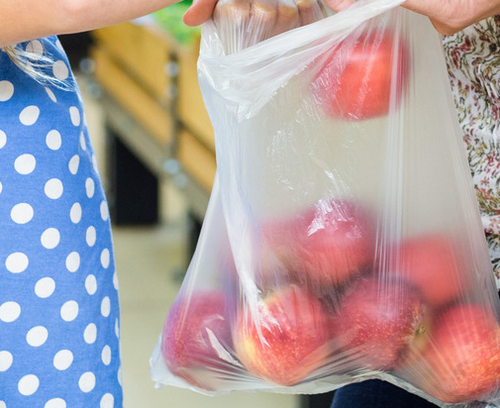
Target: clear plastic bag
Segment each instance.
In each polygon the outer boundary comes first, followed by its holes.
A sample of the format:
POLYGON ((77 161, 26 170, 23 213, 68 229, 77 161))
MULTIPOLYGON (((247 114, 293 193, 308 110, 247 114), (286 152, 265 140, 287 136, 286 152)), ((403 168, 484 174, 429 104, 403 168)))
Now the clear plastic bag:
POLYGON ((258 390, 286 393, 321 393, 354 382, 375 378, 384 379, 443 407, 500 405, 500 335, 498 298, 466 157, 449 86, 440 37, 425 18, 401 8, 398 0, 360 0, 344 11, 326 17, 323 7, 317 21, 300 22, 279 34, 258 34, 248 43, 252 26, 247 20, 245 30, 225 16, 203 25, 201 51, 198 63, 200 86, 215 131, 218 171, 199 241, 180 292, 167 316, 151 361, 152 378, 159 385, 173 385, 212 395, 239 390, 258 390))

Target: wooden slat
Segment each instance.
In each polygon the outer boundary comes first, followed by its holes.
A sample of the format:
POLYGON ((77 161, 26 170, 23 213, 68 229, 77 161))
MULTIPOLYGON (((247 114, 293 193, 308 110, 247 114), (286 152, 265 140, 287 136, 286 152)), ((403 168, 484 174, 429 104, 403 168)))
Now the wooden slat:
POLYGON ((170 48, 166 38, 162 38, 157 34, 148 29, 147 26, 141 26, 129 22, 93 31, 92 34, 97 43, 111 54, 118 64, 123 66, 124 70, 130 73, 134 76, 160 101, 168 97, 168 87, 170 83, 170 79, 165 72, 167 64, 170 62, 170 48))
POLYGON ((179 67, 178 90, 179 88, 178 111, 180 120, 208 147, 215 151, 213 128, 204 104, 198 81, 197 68, 197 61, 199 53, 199 45, 188 49, 179 49, 177 55, 179 67))
POLYGON ((91 55, 95 62, 95 76, 100 85, 108 92, 126 109, 133 115, 135 119, 145 127, 144 128, 164 144, 172 140, 172 118, 167 109, 161 106, 136 83, 116 64, 108 53, 99 47, 94 47, 91 51, 91 55))

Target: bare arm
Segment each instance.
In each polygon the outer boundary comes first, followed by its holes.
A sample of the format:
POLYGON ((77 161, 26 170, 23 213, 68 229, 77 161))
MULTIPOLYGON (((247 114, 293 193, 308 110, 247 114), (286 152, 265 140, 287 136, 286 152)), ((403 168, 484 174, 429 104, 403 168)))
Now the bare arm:
MULTIPOLYGON (((441 34, 448 35, 454 34, 470 25, 496 14, 500 14, 500 0, 408 0, 403 3, 403 7, 424 15, 428 17, 434 26, 441 34)), ((352 4, 355 0, 325 0, 328 6, 335 11, 339 11, 352 4)))
POLYGON ((433 0, 407 0, 402 6, 418 13, 428 16, 436 29, 441 33, 445 35, 451 35, 477 22, 489 17, 500 13, 500 0, 443 0, 439 1, 433 0))
MULTIPOLYGON (((0 14, 2 22, 0 26, 0 47, 49 35, 73 33, 90 30, 124 22, 143 16, 175 3, 180 0, 0 0, 0 14)), ((204 12, 206 3, 212 4, 213 0, 197 0, 197 4, 192 7, 191 15, 199 21, 203 22, 211 16, 204 12)))

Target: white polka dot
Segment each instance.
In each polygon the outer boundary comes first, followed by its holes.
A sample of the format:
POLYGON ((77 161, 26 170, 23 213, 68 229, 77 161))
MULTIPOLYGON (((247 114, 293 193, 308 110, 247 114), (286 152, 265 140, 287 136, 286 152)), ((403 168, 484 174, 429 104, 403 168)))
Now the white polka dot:
POLYGON ((44 47, 41 42, 42 41, 37 40, 33 40, 28 43, 25 49, 27 52, 35 54, 38 56, 42 56, 43 55, 44 47))
POLYGON ((110 313, 110 301, 109 297, 104 297, 101 304, 101 313, 104 317, 108 317, 110 313))
POLYGON ((74 176, 78 171, 80 161, 80 159, 79 155, 74 155, 70 160, 68 166, 70 171, 74 176))
POLYGON ((65 62, 61 60, 59 60, 54 63, 53 68, 53 72, 54 76, 58 79, 63 80, 67 79, 69 75, 69 70, 65 62))
POLYGON ((85 286, 87 291, 89 295, 92 295, 96 293, 97 289, 97 282, 96 278, 93 274, 89 274, 86 279, 85 282, 85 286))
POLYGON ((96 340, 97 334, 97 328, 95 324, 91 323, 85 328, 84 333, 84 338, 85 342, 89 344, 93 344, 96 340))
POLYGON ((5 351, 0 351, 0 372, 4 372, 8 370, 11 366, 13 361, 13 357, 11 353, 8 351, 3 350, 5 351))
POLYGON ((81 117, 80 112, 78 108, 74 106, 73 106, 69 108, 70 118, 71 116, 71 121, 74 126, 79 126, 81 122, 81 117))
POLYGON ((100 207, 100 211, 101 217, 103 221, 107 221, 109 218, 109 209, 106 201, 102 201, 100 207))
POLYGON ((67 406, 65 400, 60 398, 54 398, 50 400, 44 405, 44 408, 66 408, 67 406))
POLYGON ((70 218, 72 222, 76 224, 80 222, 82 214, 82 209, 80 204, 78 203, 74 203, 70 211, 70 218))
POLYGON ((49 228, 43 232, 41 238, 41 242, 43 246, 47 249, 54 249, 59 244, 60 240, 60 234, 58 230, 54 228, 49 228))
POLYGON ((0 400, 0 408, 7 408, 6 404, 5 403, 5 402, 0 400))
POLYGON ((101 399, 100 404, 100 408, 113 408, 114 406, 114 398, 112 394, 108 393, 105 393, 101 399))
POLYGON ((69 350, 60 350, 60 351, 56 353, 54 357, 53 362, 54 367, 58 370, 63 371, 69 368, 71 365, 73 361, 73 355, 71 351, 69 350))
POLYGON ((27 266, 28 268, 29 261, 28 257, 24 253, 16 252, 8 256, 5 263, 7 270, 12 273, 20 273, 26 270, 27 266))
POLYGON ((40 109, 36 106, 32 105, 27 107, 22 110, 19 116, 19 119, 22 124, 26 126, 30 126, 34 124, 35 124, 38 119, 40 113, 40 109))
POLYGON ((36 164, 36 160, 34 156, 30 154, 23 154, 16 159, 14 165, 15 168, 18 173, 25 175, 29 174, 34 171, 36 164))
POLYGON ((18 224, 25 224, 32 220, 34 213, 32 206, 26 203, 21 203, 14 206, 11 211, 11 217, 14 222, 18 224))
POLYGON ((99 173, 99 171, 97 159, 96 155, 94 155, 96 154, 92 155, 92 164, 95 172, 98 173, 99 173))
POLYGON ((102 360, 105 365, 109 365, 111 361, 111 350, 109 346, 107 344, 103 349, 101 354, 102 360))
POLYGON ((47 133, 46 138, 46 143, 48 147, 52 150, 57 150, 61 147, 62 141, 61 134, 56 130, 52 130, 47 133))
POLYGON ((48 337, 48 332, 46 328, 42 326, 38 326, 29 330, 26 337, 26 340, 29 345, 33 347, 38 347, 44 344, 46 341, 48 337))
POLYGON ((101 264, 106 270, 109 266, 110 262, 110 253, 109 249, 105 248, 101 253, 101 264))
POLYGON ((57 99, 55 95, 51 89, 49 88, 45 88, 46 91, 49 97, 53 102, 57 102, 57 99))
POLYGON ((115 334, 117 338, 120 338, 120 331, 119 320, 117 319, 115 319, 115 334))
POLYGON ((66 261, 66 268, 67 268, 69 272, 75 272, 79 269, 80 263, 80 256, 78 252, 72 252, 67 256, 66 261))
POLYGON ((86 145, 85 136, 83 132, 81 132, 80 135, 80 145, 82 149, 82 150, 86 150, 86 145))
POLYGON ((96 231, 95 227, 91 226, 87 228, 86 235, 86 240, 87 244, 91 247, 95 245, 96 239, 96 231))
POLYGON ((94 389, 96 381, 95 375, 91 372, 86 372, 80 377, 79 382, 79 386, 82 392, 88 393, 94 389))
POLYGON ((45 278, 42 278, 36 283, 35 288, 35 292, 37 296, 41 298, 45 298, 50 297, 53 293, 55 289, 55 282, 52 278, 48 277, 43 277, 45 278))
POLYGON ((75 301, 69 301, 65 303, 62 305, 60 312, 62 319, 69 322, 75 320, 78 315, 79 309, 78 303, 75 301))
POLYGON ((123 374, 122 367, 120 366, 117 373, 117 378, 119 383, 123 388, 123 374))
POLYGON ((20 393, 26 396, 28 396, 34 394, 37 390, 39 386, 39 380, 37 376, 31 374, 23 377, 21 379, 18 384, 18 389, 20 393))
POLYGON ((7 141, 7 137, 4 131, 0 130, 0 149, 4 147, 7 141))
POLYGON ((21 310, 20 305, 17 303, 12 301, 8 301, 0 305, 0 319, 4 322, 9 323, 14 321, 20 316, 21 310))
POLYGON ((8 100, 13 96, 14 92, 14 87, 12 83, 6 80, 2 80, 4 81, 0 81, 0 102, 3 102, 8 100))
POLYGON ((1 181, 0 184, 0 194, 2 191, 3 187, 1 181))
POLYGON ((46 182, 44 190, 46 195, 46 196, 51 199, 56 199, 60 198, 63 193, 63 186, 62 181, 56 178, 53 178, 46 182))
POLYGON ((113 285, 116 291, 117 290, 118 292, 119 286, 118 279, 116 271, 115 272, 113 275, 113 285))
POLYGON ((87 178, 86 183, 86 193, 88 198, 92 198, 94 194, 95 190, 95 184, 92 178, 87 178))

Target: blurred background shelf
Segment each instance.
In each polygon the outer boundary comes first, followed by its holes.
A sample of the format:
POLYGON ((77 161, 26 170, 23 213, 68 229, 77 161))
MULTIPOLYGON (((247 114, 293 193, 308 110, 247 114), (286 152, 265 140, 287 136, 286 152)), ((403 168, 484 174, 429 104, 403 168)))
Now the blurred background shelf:
MULTIPOLYGON (((152 21, 143 24, 127 23, 98 30, 91 33, 94 43, 90 50, 90 56, 93 62, 92 77, 101 88, 101 95, 110 139, 119 138, 125 147, 157 178, 170 177, 179 189, 183 190, 194 225, 202 223, 216 170, 215 149, 212 127, 199 90, 196 67, 199 47, 199 40, 188 46, 177 42, 152 21)), ((147 205, 144 201, 150 198, 156 200, 157 194, 142 195, 140 204, 120 199, 118 186, 121 182, 119 174, 113 179, 111 206, 117 223, 138 222, 120 217, 122 205, 147 205)), ((114 151, 115 161, 123 161, 119 151, 114 151)), ((158 207, 151 203, 150 212, 158 207)), ((192 233, 197 234, 198 226, 192 233)), ((126 183, 131 184, 130 178, 126 183)))

